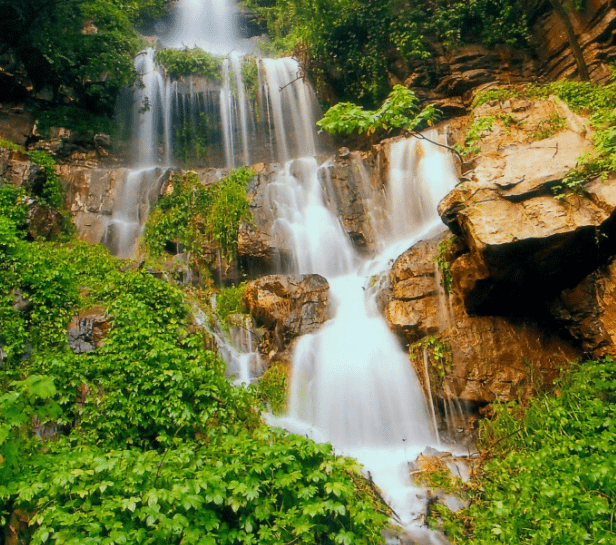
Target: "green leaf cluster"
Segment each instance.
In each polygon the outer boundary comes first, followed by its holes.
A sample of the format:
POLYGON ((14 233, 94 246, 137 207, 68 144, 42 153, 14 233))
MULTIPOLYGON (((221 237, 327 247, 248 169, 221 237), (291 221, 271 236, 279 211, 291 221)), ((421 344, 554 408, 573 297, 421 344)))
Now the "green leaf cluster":
POLYGON ((483 466, 476 493, 470 507, 449 517, 450 522, 457 520, 458 528, 450 534, 454 543, 484 544, 505 543, 560 545, 575 543, 607 544, 616 542, 616 529, 613 524, 616 507, 616 479, 613 469, 616 459, 616 362, 609 358, 599 362, 593 361, 582 363, 558 383, 555 391, 532 400, 527 407, 516 405, 496 405, 496 417, 482 429, 483 446, 490 449, 493 458, 483 466), (463 522, 471 529, 470 535, 463 531, 463 522))
POLYGON ((233 257, 236 250, 239 228, 242 222, 251 221, 252 215, 246 193, 247 184, 255 174, 248 166, 229 172, 227 177, 216 183, 205 186, 201 184, 196 173, 191 171, 173 179, 173 191, 160 199, 147 221, 144 232, 144 242, 153 256, 161 255, 167 245, 173 244, 176 250, 183 248, 198 259, 205 259, 207 249, 213 246, 221 249, 223 257, 233 257))
POLYGON ((258 380, 256 384, 256 392, 258 397, 274 415, 279 415, 286 412, 288 404, 288 398, 290 382, 290 365, 280 362, 273 362, 258 380))
POLYGON ((157 63, 165 67, 172 78, 177 79, 181 77, 194 76, 199 76, 207 78, 220 83, 222 76, 222 65, 223 57, 210 54, 197 47, 193 48, 177 49, 161 49, 157 51, 155 59, 157 63))
POLYGON ((215 313, 223 327, 227 328, 231 325, 228 320, 229 316, 236 314, 246 314, 248 310, 244 301, 245 283, 242 283, 236 286, 230 286, 222 288, 216 296, 215 313))
POLYGON ((329 109, 317 124, 321 129, 334 134, 350 134, 354 132, 371 135, 377 131, 390 131, 396 129, 411 131, 431 125, 438 120, 439 112, 432 104, 419 111, 419 101, 413 92, 401 85, 396 85, 381 106, 376 111, 366 110, 361 106, 346 102, 339 103, 329 109))
POLYGON ((308 73, 315 82, 319 95, 326 97, 334 97, 342 101, 359 103, 367 107, 373 107, 383 101, 390 88, 387 74, 396 74, 399 64, 407 65, 418 59, 424 59, 435 54, 435 50, 429 41, 436 40, 449 46, 465 43, 484 43, 490 46, 500 42, 519 46, 527 43, 529 34, 522 1, 514 0, 438 0, 430 2, 415 1, 403 3, 398 0, 275 0, 244 0, 244 4, 248 6, 264 20, 278 50, 287 54, 294 52, 303 60, 308 73))

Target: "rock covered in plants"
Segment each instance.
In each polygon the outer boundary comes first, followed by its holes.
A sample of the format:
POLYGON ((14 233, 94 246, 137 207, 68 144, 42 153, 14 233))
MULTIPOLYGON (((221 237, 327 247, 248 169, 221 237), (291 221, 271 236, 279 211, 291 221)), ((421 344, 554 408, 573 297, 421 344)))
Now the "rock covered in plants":
POLYGON ((91 351, 102 346, 108 330, 110 326, 109 319, 105 310, 101 305, 96 305, 88 309, 81 310, 77 315, 72 318, 67 331, 69 346, 74 353, 78 354, 91 351))
POLYGON ((316 274, 306 275, 268 275, 248 283, 245 289, 244 300, 250 312, 257 322, 267 328, 266 345, 262 347, 268 355, 282 361, 287 361, 290 357, 286 351, 292 342, 301 335, 315 332, 327 320, 331 317, 331 308, 329 302, 329 284, 325 278, 316 274))

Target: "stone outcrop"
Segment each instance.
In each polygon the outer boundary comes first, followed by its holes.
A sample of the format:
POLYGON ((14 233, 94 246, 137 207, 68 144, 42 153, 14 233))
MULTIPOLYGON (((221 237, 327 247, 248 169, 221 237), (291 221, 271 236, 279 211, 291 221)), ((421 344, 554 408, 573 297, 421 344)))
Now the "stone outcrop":
POLYGON ((586 353, 595 358, 600 358, 607 355, 616 356, 616 263, 612 261, 590 274, 575 287, 564 290, 549 304, 550 310, 556 319, 565 327, 586 353))
MULTIPOLYGON (((567 9, 568 16, 588 68, 589 76, 594 81, 606 81, 610 76, 610 66, 616 59, 616 6, 607 0, 591 0, 586 2, 583 10, 567 9)), ((561 79, 573 76, 577 73, 577 65, 570 46, 564 23, 553 10, 548 0, 530 0, 529 5, 529 22, 531 26, 535 43, 534 48, 538 54, 542 73, 550 80, 561 79)))
MULTIPOLYGON (((526 137, 513 135, 510 145, 502 147, 504 135, 495 130, 481 141, 482 153, 474 159, 463 180, 438 206, 443 221, 467 244, 471 258, 452 265, 453 280, 463 295, 467 310, 472 313, 491 314, 524 313, 524 307, 539 299, 543 300, 575 285, 608 259, 615 252, 616 180, 594 181, 585 186, 585 196, 554 198, 554 191, 585 149, 590 149, 583 123, 560 103, 552 103, 570 121, 568 129, 540 141, 524 141, 533 132, 526 129, 526 137)), ((531 111, 546 103, 527 106, 514 115, 525 115, 526 123, 538 126, 538 114, 531 111)))
POLYGON ((102 345, 109 329, 110 325, 108 317, 104 308, 98 305, 88 309, 82 310, 77 315, 72 318, 67 330, 69 346, 74 353, 79 354, 94 350, 102 345))
POLYGON ((268 275, 246 284, 244 300, 251 314, 259 325, 268 329, 260 350, 271 360, 288 361, 289 357, 288 349, 294 340, 301 335, 315 332, 330 317, 329 294, 329 286, 326 279, 316 274, 308 275, 268 275))
POLYGON ((428 388, 425 365, 426 359, 432 389, 438 403, 443 404, 455 398, 477 406, 497 399, 509 400, 530 394, 536 387, 549 384, 558 375, 560 368, 581 355, 581 351, 574 347, 547 316, 502 317, 498 316, 470 316, 466 310, 462 298, 455 292, 451 296, 443 292, 435 265, 438 243, 441 237, 416 244, 397 259, 391 270, 390 298, 385 308, 385 316, 390 326, 409 346, 409 353, 426 393, 428 388))

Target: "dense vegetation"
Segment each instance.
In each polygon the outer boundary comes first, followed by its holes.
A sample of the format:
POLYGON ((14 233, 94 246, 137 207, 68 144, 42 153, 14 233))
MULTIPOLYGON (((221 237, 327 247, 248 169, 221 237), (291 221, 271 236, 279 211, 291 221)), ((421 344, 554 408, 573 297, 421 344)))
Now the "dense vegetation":
MULTIPOLYGON (((560 545, 576 543, 611 544, 616 543, 614 520, 616 509, 616 480, 613 469, 616 462, 616 362, 609 358, 600 362, 586 362, 575 368, 559 383, 553 393, 539 395, 526 406, 516 404, 495 406, 495 418, 484 425, 482 444, 490 458, 466 489, 472 500, 469 507, 453 514, 441 504, 433 512, 433 524, 442 527, 454 543, 478 545, 501 543, 560 545)), ((462 483, 449 480, 447 484, 460 487, 462 483)))
POLYGON ((236 249, 239 228, 242 222, 250 221, 252 217, 246 194, 247 185, 254 173, 248 166, 230 172, 228 176, 219 182, 206 186, 202 185, 194 171, 189 171, 182 175, 175 176, 172 183, 172 191, 162 197, 157 203, 145 226, 144 239, 147 248, 152 256, 162 255, 166 247, 171 246, 178 254, 180 250, 191 253, 195 259, 195 266, 201 260, 206 259, 206 253, 211 253, 213 248, 219 248, 224 258, 233 258, 236 249))
POLYGON ((490 45, 505 43, 520 46, 528 42, 528 30, 522 3, 517 0, 478 0, 471 2, 460 0, 436 0, 431 2, 388 0, 336 0, 332 1, 282 0, 246 0, 246 4, 267 21, 269 31, 280 51, 293 52, 304 60, 305 67, 316 83, 318 93, 329 99, 357 102, 368 107, 374 107, 383 100, 389 91, 388 74, 397 72, 396 66, 401 64, 406 66, 418 59, 424 59, 435 54, 434 42, 438 41, 447 46, 467 42, 478 42, 490 45))
POLYGON ((143 47, 136 26, 142 15, 153 17, 162 15, 170 0, 55 0, 0 0, 0 52, 11 52, 25 69, 27 77, 37 90, 50 85, 58 101, 64 98, 77 99, 81 105, 97 112, 111 113, 115 105, 117 91, 122 87, 132 85, 138 78, 133 66, 133 56, 143 47))
POLYGON ((102 248, 77 242, 30 241, 25 230, 26 203, 21 190, 8 183, 0 184, 0 428, 0 526, 7 536, 25 543, 218 543, 316 543, 333 544, 378 543, 386 515, 374 509, 378 502, 363 483, 355 462, 333 454, 330 447, 267 428, 260 420, 260 404, 252 390, 233 387, 224 375, 224 364, 203 346, 206 333, 195 324, 182 292, 142 270, 121 271, 121 264, 102 248), (111 326, 102 342, 88 352, 76 354, 68 347, 66 330, 72 315, 94 305, 103 309, 111 326))

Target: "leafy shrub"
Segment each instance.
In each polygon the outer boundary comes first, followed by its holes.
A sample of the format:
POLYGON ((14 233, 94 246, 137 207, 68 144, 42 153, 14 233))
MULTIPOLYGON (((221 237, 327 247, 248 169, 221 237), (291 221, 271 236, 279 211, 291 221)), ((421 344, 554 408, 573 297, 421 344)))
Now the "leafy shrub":
POLYGON ((526 407, 515 405, 495 406, 496 418, 483 427, 482 446, 489 449, 493 458, 483 466, 475 496, 470 507, 452 518, 458 522, 458 531, 453 532, 454 542, 478 545, 498 543, 542 543, 548 545, 579 543, 613 543, 616 538, 616 530, 613 525, 613 514, 616 507, 616 480, 613 470, 616 457, 616 362, 610 358, 599 362, 586 362, 575 368, 559 382, 553 394, 539 396, 526 407), (472 532, 468 535, 459 529, 465 520, 472 532))
POLYGON ((201 185, 195 172, 188 172, 183 177, 175 176, 173 183, 173 192, 162 197, 149 217, 145 227, 144 240, 149 251, 154 255, 160 255, 169 241, 174 241, 177 247, 182 246, 198 258, 204 259, 204 250, 207 245, 216 245, 221 249, 223 256, 231 257, 237 248, 237 240, 240 224, 252 218, 246 194, 247 185, 254 173, 249 167, 244 167, 230 172, 228 176, 219 182, 206 186, 201 185))
POLYGON ((32 523, 37 527, 32 542, 85 543, 105 541, 120 543, 176 542, 213 545, 302 543, 345 544, 381 544, 381 531, 387 517, 376 512, 368 498, 355 487, 353 479, 360 479, 358 466, 348 459, 332 456, 330 445, 318 445, 298 436, 286 436, 282 432, 262 428, 255 434, 226 435, 221 441, 212 444, 188 443, 163 452, 131 450, 107 450, 85 447, 70 451, 58 446, 54 454, 40 456, 20 481, 11 484, 9 490, 15 491, 15 506, 35 513, 32 523))
POLYGON ((172 78, 177 79, 181 77, 194 76, 199 76, 220 82, 222 78, 222 65, 223 57, 216 56, 206 52, 199 48, 174 49, 161 49, 157 51, 155 59, 157 63, 165 67, 172 78))
POLYGON ((279 415, 287 411, 290 372, 290 365, 280 362, 273 362, 270 367, 258 380, 256 384, 256 390, 258 398, 271 410, 272 414, 279 415))
POLYGON ((243 314, 247 313, 247 308, 244 302, 245 283, 237 286, 229 286, 221 289, 216 298, 215 312, 218 318, 223 325, 229 326, 228 321, 228 317, 233 314, 243 314))
POLYGON ((354 132, 372 134, 378 130, 390 131, 394 129, 401 129, 410 131, 430 125, 438 120, 439 112, 433 105, 428 105, 420 113, 419 108, 419 101, 413 92, 401 85, 396 85, 379 109, 374 111, 366 110, 362 107, 351 103, 343 102, 331 107, 317 124, 322 129, 334 134, 350 134, 354 132))

